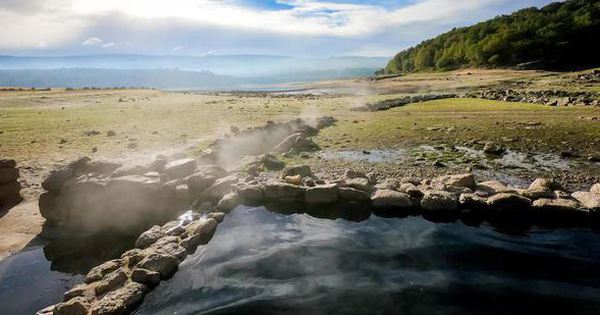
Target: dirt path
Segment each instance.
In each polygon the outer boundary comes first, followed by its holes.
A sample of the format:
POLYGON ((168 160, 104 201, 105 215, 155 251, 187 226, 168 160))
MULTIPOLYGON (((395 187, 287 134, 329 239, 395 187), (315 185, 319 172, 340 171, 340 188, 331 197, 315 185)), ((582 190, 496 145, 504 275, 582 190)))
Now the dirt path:
POLYGON ((45 220, 40 214, 37 200, 26 200, 6 212, 0 214, 0 229, 1 233, 0 242, 0 261, 15 253, 20 251, 36 237, 42 230, 42 226, 45 220))

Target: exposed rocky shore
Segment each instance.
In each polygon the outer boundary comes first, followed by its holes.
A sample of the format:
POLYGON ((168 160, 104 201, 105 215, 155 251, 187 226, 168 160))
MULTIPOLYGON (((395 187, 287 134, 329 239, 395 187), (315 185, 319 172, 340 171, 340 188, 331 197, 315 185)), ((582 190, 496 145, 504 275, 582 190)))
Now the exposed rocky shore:
POLYGON ((272 154, 256 154, 261 151, 291 154, 303 152, 312 147, 311 137, 336 121, 325 116, 312 122, 294 121, 283 124, 270 123, 257 129, 242 131, 231 128, 234 135, 215 142, 196 159, 187 158, 178 154, 170 157, 160 156, 146 164, 134 166, 82 158, 52 172, 42 185, 47 191, 40 199, 40 208, 50 230, 68 231, 71 236, 117 231, 130 234, 145 231, 138 237, 135 248, 125 253, 118 259, 101 264, 89 271, 84 283, 68 291, 63 302, 42 310, 37 314, 126 314, 131 312, 155 286, 175 273, 179 264, 201 244, 206 244, 228 212, 240 205, 266 205, 274 209, 294 209, 326 212, 333 208, 341 208, 351 212, 365 211, 394 216, 419 215, 436 220, 463 218, 484 221, 501 221, 510 226, 526 226, 533 223, 550 223, 555 226, 600 224, 600 184, 593 185, 589 190, 570 192, 552 179, 538 178, 526 187, 511 186, 499 181, 480 181, 471 173, 424 178, 378 176, 348 168, 342 176, 323 175, 307 164, 289 165, 272 154), (238 152, 237 158, 224 161, 221 157, 228 152, 238 152))
POLYGON ((517 102, 530 103, 551 106, 600 106, 600 95, 586 92, 571 92, 555 90, 543 91, 522 91, 510 89, 485 89, 464 94, 464 97, 477 98, 509 102, 517 102))

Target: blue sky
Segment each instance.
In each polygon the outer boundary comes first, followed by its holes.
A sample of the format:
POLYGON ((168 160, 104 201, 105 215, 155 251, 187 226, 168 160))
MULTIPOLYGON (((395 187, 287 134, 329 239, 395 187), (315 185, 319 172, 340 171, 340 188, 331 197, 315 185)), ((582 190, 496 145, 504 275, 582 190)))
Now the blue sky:
POLYGON ((218 54, 262 54, 323 57, 347 55, 390 56, 421 41, 458 26, 463 26, 530 6, 541 6, 551 2, 546 0, 337 0, 87 0, 0 0, 0 54, 23 55, 65 55, 126 53, 195 55, 218 54))

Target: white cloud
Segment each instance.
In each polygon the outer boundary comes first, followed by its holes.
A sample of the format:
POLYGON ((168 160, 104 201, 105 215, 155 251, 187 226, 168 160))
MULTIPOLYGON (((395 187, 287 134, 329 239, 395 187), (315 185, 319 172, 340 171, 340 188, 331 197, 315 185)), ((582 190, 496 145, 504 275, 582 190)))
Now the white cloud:
POLYGON ((97 37, 90 37, 81 43, 81 45, 86 46, 97 46, 103 44, 104 42, 103 40, 97 37))
MULTIPOLYGON (((78 46, 82 37, 91 34, 98 36, 87 39, 80 45, 99 48, 118 47, 112 42, 105 43, 100 37, 109 38, 120 43, 132 42, 145 44, 135 45, 136 50, 155 45, 164 50, 180 51, 182 47, 178 43, 190 41, 195 44, 186 44, 186 52, 203 51, 196 38, 215 36, 221 38, 222 32, 244 34, 259 35, 263 38, 284 38, 297 48, 299 42, 313 43, 317 40, 333 38, 353 42, 368 39, 373 40, 382 34, 402 34, 404 29, 416 30, 415 37, 422 39, 426 32, 413 26, 423 25, 430 29, 462 24, 493 16, 505 10, 552 1, 548 0, 522 0, 517 3, 513 0, 412 0, 394 9, 372 4, 344 3, 331 0, 278 0, 289 5, 291 9, 269 10, 244 5, 240 0, 57 0, 27 0, 27 6, 19 5, 20 1, 12 1, 14 7, 0 5, 0 49, 39 49, 38 44, 44 41, 46 49, 60 47, 78 46), (177 27, 184 28, 187 33, 176 32, 177 27), (121 23, 117 29, 112 22, 117 20, 121 23), (161 44, 154 40, 163 35, 161 44), (177 39, 169 40, 165 33, 177 39)), ((393 41, 388 37, 379 41, 388 41, 387 45, 375 48, 381 53, 385 50, 394 51, 398 48, 399 37, 393 41)), ((215 42, 211 46, 221 52, 225 50, 215 42)), ((357 46, 353 50, 369 50, 369 47, 357 46)), ((246 43, 250 45, 263 46, 268 43, 246 43)), ((130 47, 134 45, 121 44, 118 48, 130 47)))

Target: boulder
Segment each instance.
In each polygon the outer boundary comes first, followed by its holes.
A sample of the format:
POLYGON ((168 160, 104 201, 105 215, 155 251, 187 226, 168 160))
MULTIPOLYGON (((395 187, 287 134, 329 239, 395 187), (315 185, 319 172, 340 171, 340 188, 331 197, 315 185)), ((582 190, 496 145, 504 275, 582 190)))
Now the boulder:
POLYGON ((223 221, 225 217, 225 213, 221 212, 212 212, 214 213, 209 213, 207 216, 208 219, 213 219, 217 221, 219 223, 223 222, 223 221))
POLYGON ((533 201, 532 208, 535 210, 542 212, 562 214, 577 213, 583 213, 586 211, 582 211, 579 202, 571 199, 555 199, 544 198, 533 201))
POLYGON ((289 152, 299 140, 303 137, 302 133, 295 133, 293 134, 288 136, 278 144, 272 149, 272 152, 281 154, 284 153, 289 152))
POLYGON ((350 169, 346 170, 343 177, 346 179, 363 178, 367 178, 366 174, 365 174, 362 172, 350 169))
POLYGON ((169 178, 183 178, 192 175, 196 169, 197 165, 195 159, 181 159, 165 164, 163 172, 169 176, 169 178))
POLYGON ((424 193, 413 184, 411 183, 404 183, 400 185, 399 191, 407 194, 411 196, 411 198, 416 199, 420 199, 423 197, 424 193))
POLYGON ((370 196, 367 192, 353 188, 349 187, 338 187, 338 195, 341 200, 349 202, 365 202, 370 200, 370 196))
POLYGON ((7 200, 13 198, 18 198, 21 188, 22 188, 20 183, 16 181, 13 182, 4 184, 0 184, 0 203, 1 205, 2 201, 7 200))
POLYGON ((161 279, 167 279, 173 276, 177 270, 180 262, 178 258, 174 256, 170 255, 163 254, 157 253, 151 253, 142 260, 142 261, 137 264, 137 267, 145 269, 156 272, 160 274, 161 279))
POLYGON ((348 179, 344 180, 341 184, 341 186, 354 188, 360 190, 370 193, 373 191, 373 186, 370 181, 366 178, 361 178, 357 177, 357 178, 348 179))
POLYGON ((555 194, 554 195, 554 190, 560 189, 559 185, 552 181, 544 178, 537 178, 523 193, 524 196, 533 200, 543 198, 553 198, 555 194))
POLYGON ((412 202, 410 196, 407 194, 392 190, 378 190, 371 196, 371 200, 373 207, 380 208, 395 208, 408 209, 412 207, 412 202))
POLYGON ((186 181, 189 189, 192 196, 198 196, 202 194, 205 190, 215 183, 218 178, 214 175, 209 173, 202 172, 198 172, 186 178, 186 181))
POLYGON ((87 289, 88 289, 88 285, 86 284, 78 284, 63 294, 65 302, 70 300, 76 297, 83 296, 87 289))
POLYGON ((90 306, 88 301, 82 297, 77 297, 65 302, 56 305, 53 310, 53 315, 88 315, 88 310, 90 306))
POLYGON ((302 177, 313 177, 313 174, 310 166, 308 165, 292 165, 294 166, 289 166, 285 167, 282 173, 282 178, 284 178, 287 176, 292 176, 299 175, 302 177))
POLYGON ((478 191, 485 192, 485 193, 493 195, 501 193, 516 193, 516 190, 507 186, 503 183, 499 181, 495 180, 491 180, 491 181, 482 182, 477 184, 476 186, 476 190, 478 191))
POLYGON ((571 196, 576 200, 580 202, 583 207, 584 208, 593 211, 600 211, 600 197, 590 192, 576 192, 571 195, 571 196))
POLYGON ((269 200, 280 201, 284 201, 303 200, 304 198, 305 188, 299 186, 286 183, 278 181, 273 180, 266 183, 264 187, 264 192, 265 198, 269 200))
POLYGON ((320 185, 306 189, 305 196, 305 202, 310 205, 325 204, 329 204, 337 202, 338 198, 338 190, 336 184, 328 184, 324 185, 320 185))
POLYGON ((532 201, 528 198, 522 196, 515 193, 500 193, 488 198, 487 202, 490 207, 494 209, 502 212, 507 211, 524 211, 529 209, 531 205, 532 201))
POLYGON ((106 262, 91 269, 86 276, 84 281, 89 284, 95 282, 102 280, 104 276, 124 266, 124 261, 121 259, 115 259, 106 262))
POLYGON ((179 261, 183 261, 186 257, 187 253, 186 249, 178 244, 178 239, 176 239, 175 242, 170 242, 162 244, 156 244, 147 250, 147 252, 166 255, 176 257, 179 261))
POLYGON ((60 191, 64 183, 68 180, 76 176, 85 166, 90 160, 87 156, 74 161, 63 167, 52 171, 50 173, 42 183, 43 188, 48 191, 60 191))
POLYGON ((14 182, 19 178, 19 170, 16 168, 0 168, 0 185, 9 183, 14 182))
POLYGON ((505 151, 505 149, 499 146, 492 142, 487 142, 484 147, 483 149, 483 153, 491 155, 502 155, 505 151))
POLYGON ((109 161, 99 160, 94 160, 86 163, 85 167, 83 169, 85 172, 90 173, 105 174, 109 174, 122 167, 123 166, 121 163, 109 161))
POLYGON ((0 168, 15 168, 17 164, 15 160, 13 159, 0 159, 0 168))
POLYGON ((449 192, 445 191, 438 191, 432 190, 425 192, 421 201, 421 206, 424 210, 429 211, 450 211, 458 209, 458 201, 455 195, 449 192))
POLYGON ((157 272, 152 271, 140 268, 134 268, 131 273, 131 280, 135 282, 143 284, 148 286, 151 287, 157 286, 160 282, 160 274, 157 272))
POLYGON ((468 174, 450 175, 444 176, 436 178, 436 182, 443 184, 446 188, 455 190, 459 190, 465 188, 471 189, 475 189, 476 183, 473 174, 467 173, 468 174))
POLYGON ((600 183, 596 183, 598 184, 593 185, 590 190, 590 192, 594 194, 600 198, 600 183))
POLYGON ((224 211, 230 211, 240 204, 241 202, 241 198, 239 194, 235 192, 232 192, 227 194, 219 201, 217 205, 217 209, 224 211))
POLYGON ((112 272, 107 275, 100 281, 96 284, 95 289, 96 296, 99 296, 107 292, 112 291, 121 286, 127 281, 128 277, 123 269, 119 269, 112 272))
POLYGON ((135 282, 129 281, 122 287, 114 291, 109 292, 100 300, 94 303, 91 310, 91 315, 111 315, 126 314, 130 312, 142 302, 144 296, 148 289, 145 285, 135 282))
POLYGON ((260 161, 264 166, 267 170, 280 170, 284 168, 285 167, 285 163, 276 158, 274 155, 270 154, 264 154, 260 159, 260 161))
POLYGON ((486 198, 481 197, 476 194, 472 193, 462 193, 459 198, 459 203, 461 207, 461 208, 465 209, 474 210, 478 210, 487 209, 488 207, 487 201, 486 198))
POLYGON ((258 203, 263 201, 264 200, 264 196, 263 191, 261 187, 257 185, 248 185, 238 189, 238 193, 242 201, 242 202, 251 203, 258 203))
POLYGON ((398 190, 398 189, 400 186, 400 182, 396 179, 390 178, 388 178, 384 180, 376 185, 375 186, 376 189, 387 190, 398 190))
POLYGON ((227 194, 233 191, 234 185, 238 183, 238 179, 235 175, 231 175, 226 177, 218 179, 209 187, 204 191, 203 195, 209 198, 216 199, 220 199, 227 194))
POLYGON ((153 244, 160 239, 165 236, 165 232, 160 226, 156 225, 144 232, 140 235, 136 241, 135 246, 138 248, 143 249, 148 247, 153 244))

